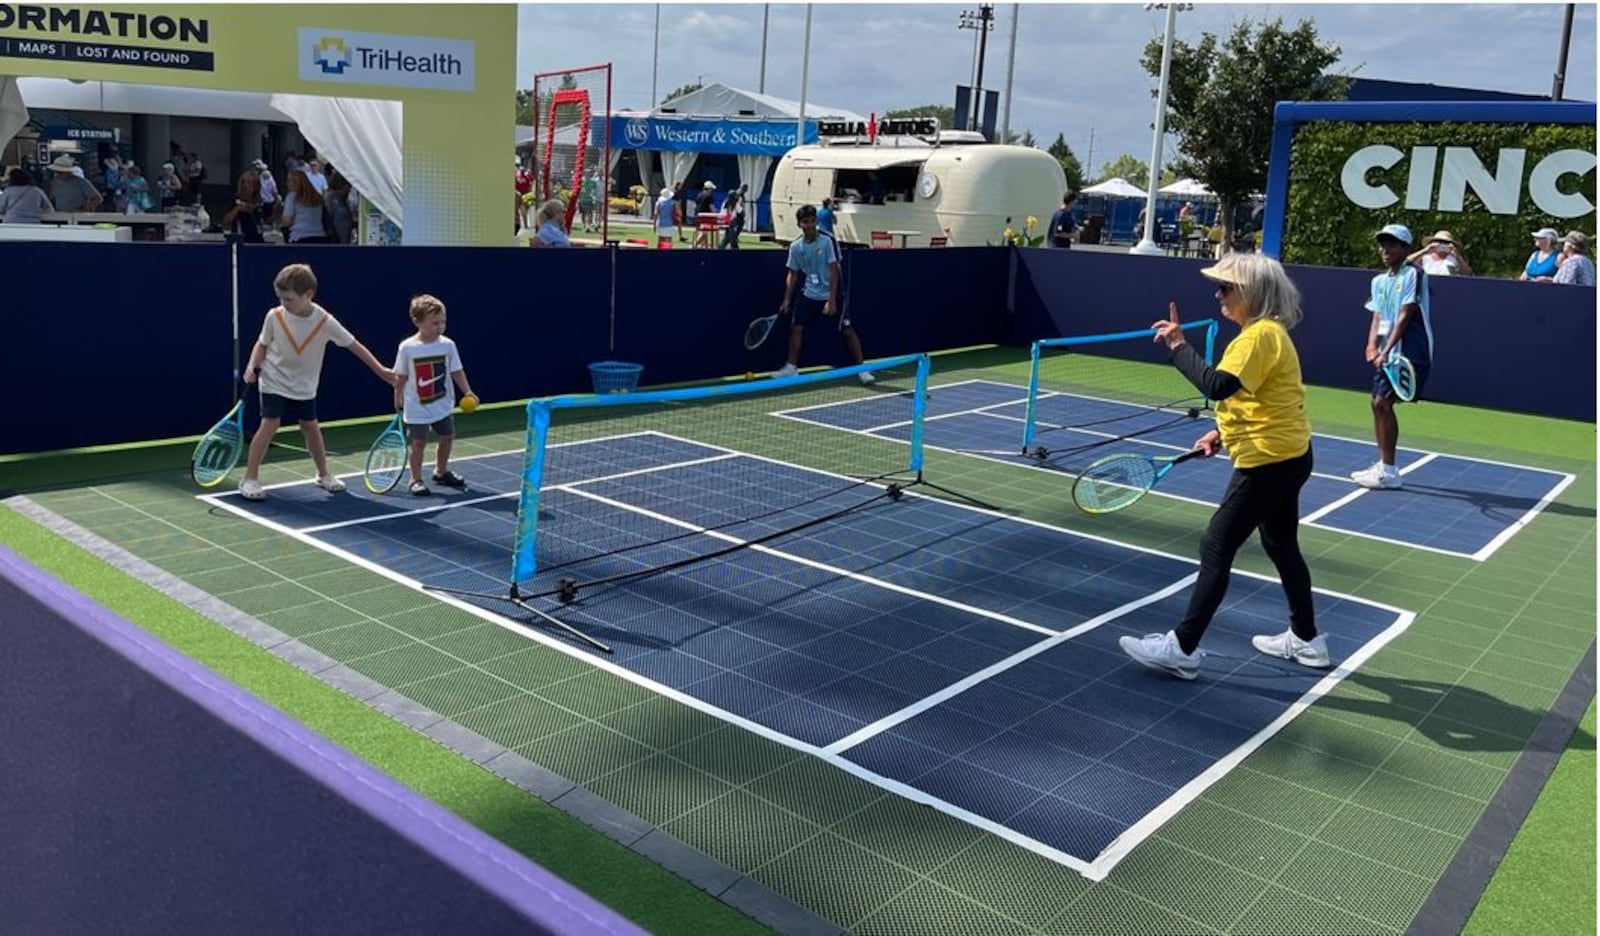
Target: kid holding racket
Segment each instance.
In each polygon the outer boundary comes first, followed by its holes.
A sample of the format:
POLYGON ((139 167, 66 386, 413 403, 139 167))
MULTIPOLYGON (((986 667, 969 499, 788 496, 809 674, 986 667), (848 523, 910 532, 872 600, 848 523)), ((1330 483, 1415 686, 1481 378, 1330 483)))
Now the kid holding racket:
POLYGON ((326 347, 330 343, 347 348, 391 387, 401 378, 380 363, 331 313, 313 301, 318 281, 307 264, 292 264, 281 269, 274 279, 274 291, 281 304, 268 311, 259 337, 243 374, 246 384, 260 384, 261 421, 249 447, 245 476, 238 489, 243 498, 259 502, 266 495, 257 476, 266 451, 284 418, 297 420, 317 471, 316 484, 331 493, 345 490, 345 482, 329 473, 325 445, 316 410, 318 386, 326 347))
POLYGON ((403 377, 395 392, 395 406, 401 410, 409 443, 410 494, 427 497, 432 492, 423 479, 422 465, 430 429, 438 438, 432 479, 435 483, 453 488, 463 488, 467 482, 448 467, 455 431, 451 412, 455 404, 451 381, 462 391, 462 408, 466 411, 476 407, 477 399, 471 390, 455 342, 444 335, 448 313, 441 300, 423 293, 411 299, 409 314, 417 332, 399 344, 394 370, 403 377))
POLYGON ((1241 327, 1214 369, 1185 341, 1174 302, 1167 318, 1151 325, 1156 341, 1166 343, 1177 369, 1216 404, 1216 428, 1195 442, 1209 456, 1226 446, 1234 464, 1233 476, 1201 542, 1201 566, 1186 613, 1175 629, 1164 634, 1120 638, 1121 649, 1141 665, 1185 679, 1195 679, 1201 656, 1197 646, 1225 596, 1236 552, 1258 530, 1264 550, 1278 571, 1290 608, 1290 627, 1284 633, 1252 637, 1256 650, 1318 669, 1332 665, 1325 638, 1316 633, 1310 572, 1298 545, 1299 495, 1312 470, 1311 434, 1298 355, 1289 333, 1301 318, 1300 294, 1279 263, 1263 255, 1233 253, 1200 273, 1214 282, 1223 315, 1241 327))

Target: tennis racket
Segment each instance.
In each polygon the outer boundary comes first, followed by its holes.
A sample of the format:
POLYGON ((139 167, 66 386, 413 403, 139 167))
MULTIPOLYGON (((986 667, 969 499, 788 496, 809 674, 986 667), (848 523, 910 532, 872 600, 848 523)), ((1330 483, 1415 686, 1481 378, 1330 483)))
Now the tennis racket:
POLYGON ((1383 366, 1383 372, 1399 400, 1406 402, 1414 401, 1417 390, 1417 381, 1414 365, 1399 349, 1398 344, 1391 351, 1383 366))
POLYGON ((404 432, 402 413, 397 412, 369 449, 364 472, 364 483, 368 490, 377 494, 387 493, 397 485, 408 463, 408 448, 404 432))
POLYGON ((1078 509, 1091 514, 1111 513, 1130 506, 1144 496, 1177 464, 1205 455, 1205 449, 1197 448, 1177 456, 1156 457, 1134 454, 1113 455, 1095 461, 1075 480, 1072 490, 1073 499, 1078 509))
POLYGON ((225 480, 238 463, 245 449, 244 424, 245 397, 240 397, 229 412, 202 437, 193 454, 191 469, 192 478, 201 488, 211 488, 225 480))
POLYGON ((747 350, 754 350, 760 347, 767 339, 771 333, 775 324, 781 313, 752 320, 747 328, 744 339, 744 343, 747 350))

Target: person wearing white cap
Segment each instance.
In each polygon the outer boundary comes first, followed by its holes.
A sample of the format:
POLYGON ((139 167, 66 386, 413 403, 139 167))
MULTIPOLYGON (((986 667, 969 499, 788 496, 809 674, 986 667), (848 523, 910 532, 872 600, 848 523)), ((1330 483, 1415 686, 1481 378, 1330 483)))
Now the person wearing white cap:
POLYGON ((91 212, 101 204, 103 197, 95 187, 82 177, 74 173, 76 165, 72 157, 61 153, 47 166, 52 173, 48 194, 57 211, 70 213, 91 212))
POLYGON ((1573 230, 1562 238, 1563 251, 1561 264, 1552 282, 1558 284, 1576 285, 1596 287, 1596 267, 1588 255, 1589 243, 1587 236, 1581 232, 1573 230))
POLYGON ((1561 261, 1561 236, 1552 228, 1546 227, 1531 233, 1535 246, 1526 264, 1524 272, 1517 278, 1521 281, 1532 281, 1549 282, 1553 280, 1561 261))
POLYGON ((675 196, 674 189, 670 187, 663 187, 655 204, 655 219, 654 226, 658 248, 661 244, 669 244, 674 240, 677 224, 675 196))
POLYGON ((1432 363, 1433 344, 1430 311, 1431 301, 1427 274, 1406 260, 1414 239, 1408 228, 1399 224, 1388 224, 1377 232, 1376 239, 1385 271, 1373 277, 1366 307, 1372 314, 1364 356, 1373 369, 1371 405, 1379 460, 1368 468, 1351 473, 1351 478, 1360 486, 1371 489, 1397 489, 1403 486, 1395 461, 1400 428, 1394 408, 1397 398, 1382 366, 1397 347, 1412 363, 1416 374, 1416 397, 1420 401, 1432 363))
POLYGON ((252 167, 258 171, 260 176, 260 201, 264 209, 265 215, 264 221, 270 222, 271 216, 275 211, 278 198, 278 190, 274 179, 266 162, 258 158, 252 162, 252 167))
POLYGON ((1300 293, 1277 260, 1261 254, 1233 253, 1199 272, 1214 283, 1222 315, 1240 327, 1214 368, 1186 342, 1175 303, 1170 303, 1168 317, 1152 324, 1156 342, 1166 344, 1173 365, 1215 405, 1216 427, 1194 443, 1208 458, 1226 447, 1234 468, 1229 485, 1208 526, 1200 548, 1201 565, 1185 614, 1174 629, 1162 634, 1120 637, 1119 647, 1140 665, 1184 679, 1196 678, 1202 658, 1198 645, 1225 597, 1236 552, 1256 532, 1264 550, 1277 569, 1289 608, 1289 628, 1280 633, 1252 637, 1256 651, 1320 670, 1332 665, 1326 638, 1317 632, 1310 571, 1298 545, 1300 491, 1312 473, 1314 456, 1299 357, 1290 332, 1302 317, 1300 293))

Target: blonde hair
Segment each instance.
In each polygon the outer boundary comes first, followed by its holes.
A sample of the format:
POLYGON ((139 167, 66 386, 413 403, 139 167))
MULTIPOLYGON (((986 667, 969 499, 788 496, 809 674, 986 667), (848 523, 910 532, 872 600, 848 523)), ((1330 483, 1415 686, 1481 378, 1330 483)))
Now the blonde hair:
POLYGON ((290 292, 300 296, 314 294, 317 288, 317 280, 310 266, 302 263, 288 265, 281 269, 274 279, 274 289, 278 292, 290 292))
POLYGON ((1248 322, 1264 317, 1278 321, 1287 329, 1293 329, 1302 319, 1301 294, 1278 261, 1266 255, 1251 253, 1231 253, 1224 256, 1211 270, 1213 279, 1233 284, 1239 292, 1248 322))
POLYGON ((535 217, 535 226, 539 225, 548 220, 553 220, 565 214, 566 206, 560 199, 550 199, 543 203, 538 210, 535 217))
POLYGON ((413 297, 410 303, 409 314, 412 321, 419 324, 435 313, 446 314, 446 308, 443 302, 430 294, 421 294, 413 297))

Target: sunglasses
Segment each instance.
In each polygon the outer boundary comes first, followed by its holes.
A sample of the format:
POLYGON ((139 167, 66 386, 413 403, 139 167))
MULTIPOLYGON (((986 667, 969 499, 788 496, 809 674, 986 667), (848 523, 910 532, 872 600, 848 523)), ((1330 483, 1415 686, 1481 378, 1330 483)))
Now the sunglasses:
POLYGON ((1216 291, 1217 294, 1224 297, 1230 295, 1236 288, 1234 284, 1222 282, 1217 284, 1216 291))

